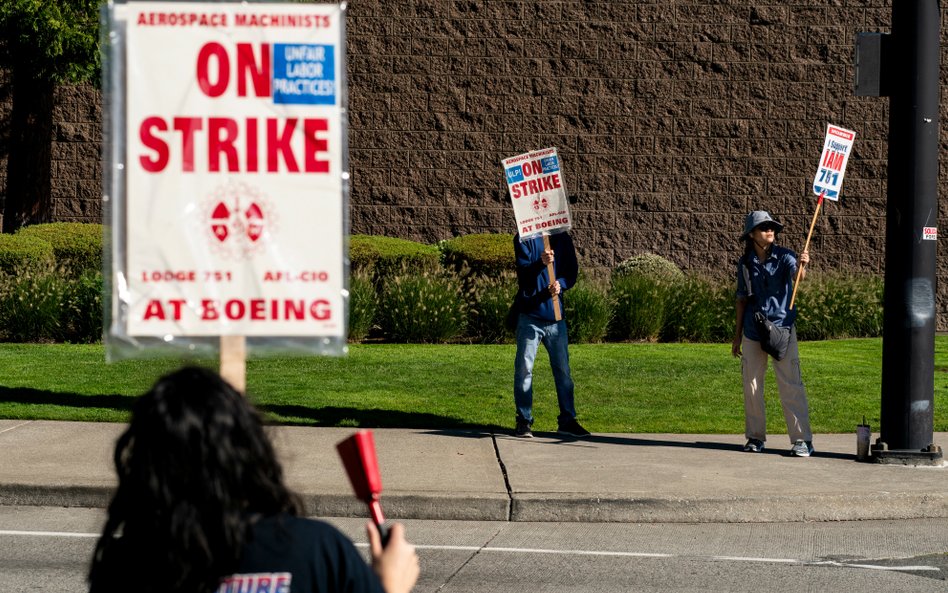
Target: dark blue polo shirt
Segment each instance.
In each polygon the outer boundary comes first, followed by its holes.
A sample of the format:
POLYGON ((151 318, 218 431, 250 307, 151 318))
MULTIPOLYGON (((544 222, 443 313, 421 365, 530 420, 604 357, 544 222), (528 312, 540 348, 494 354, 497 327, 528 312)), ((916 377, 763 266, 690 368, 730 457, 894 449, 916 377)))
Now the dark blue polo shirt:
POLYGON ((753 319, 754 313, 759 309, 775 324, 782 327, 791 327, 795 321, 796 311, 788 311, 797 267, 796 253, 788 249, 774 245, 763 263, 753 252, 739 260, 737 266, 737 297, 749 298, 744 314, 743 332, 746 337, 756 341, 760 340, 753 319), (749 291, 745 279, 744 264, 745 258, 749 258, 749 275, 753 297, 749 291))

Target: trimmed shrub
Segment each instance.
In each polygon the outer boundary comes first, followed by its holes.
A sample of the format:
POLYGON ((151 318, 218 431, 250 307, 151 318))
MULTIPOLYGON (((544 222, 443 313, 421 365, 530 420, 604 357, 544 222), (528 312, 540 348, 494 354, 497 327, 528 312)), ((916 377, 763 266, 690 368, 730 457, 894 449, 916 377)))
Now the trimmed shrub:
POLYGON ((57 265, 67 273, 77 277, 87 271, 100 271, 102 266, 103 228, 101 224, 59 222, 39 224, 24 227, 17 231, 18 236, 31 237, 45 241, 51 245, 57 265))
POLYGON ((505 328, 505 319, 517 291, 517 281, 515 273, 509 271, 494 276, 482 275, 477 277, 466 292, 468 312, 468 336, 474 341, 481 343, 501 343, 510 342, 513 338, 513 333, 505 328))
POLYGON ((447 342, 461 336, 466 324, 466 307, 460 291, 460 281, 456 275, 427 273, 398 276, 384 284, 379 310, 380 325, 384 335, 393 342, 426 343, 447 342))
POLYGON ((609 331, 611 337, 618 340, 644 340, 653 341, 657 340, 664 325, 665 309, 670 289, 667 283, 643 275, 632 274, 614 276, 610 292, 610 298, 613 303, 613 315, 609 331))
POLYGON ((575 286, 566 291, 564 295, 565 309, 565 318, 567 319, 569 340, 573 343, 597 343, 602 342, 607 333, 612 316, 612 308, 605 290, 597 287, 584 279, 580 279, 575 286))
POLYGON ((350 276, 349 297, 349 316, 348 337, 349 341, 358 342, 364 340, 374 326, 378 305, 378 299, 376 291, 371 279, 363 273, 350 276))
POLYGON ((478 276, 482 275, 495 276, 516 271, 516 264, 513 248, 513 236, 508 234, 471 234, 440 242, 438 246, 442 252, 444 266, 458 273, 468 269, 470 274, 478 276))
POLYGON ((687 277, 681 281, 668 286, 668 301, 665 311, 665 322, 660 335, 661 342, 728 342, 733 336, 735 321, 735 301, 734 288, 728 283, 720 281, 715 282, 701 277, 687 277))
POLYGON ((613 270, 612 277, 616 278, 632 276, 646 277, 655 280, 661 280, 675 282, 683 280, 685 275, 677 265, 662 256, 650 253, 646 253, 631 257, 623 261, 613 270))
POLYGON ((0 274, 11 275, 30 272, 38 272, 48 269, 53 266, 55 259, 53 247, 49 242, 30 236, 15 234, 0 234, 0 274))
POLYGON ((882 335, 883 321, 883 279, 877 276, 857 277, 842 275, 821 275, 810 272, 800 285, 795 305, 798 310, 796 321, 797 332, 799 340, 817 340, 856 337, 876 337, 882 335))
POLYGON ((380 236, 354 235, 350 237, 349 247, 350 267, 352 273, 364 273, 370 276, 377 287, 395 277, 408 273, 435 273, 441 268, 437 247, 406 240, 380 236))

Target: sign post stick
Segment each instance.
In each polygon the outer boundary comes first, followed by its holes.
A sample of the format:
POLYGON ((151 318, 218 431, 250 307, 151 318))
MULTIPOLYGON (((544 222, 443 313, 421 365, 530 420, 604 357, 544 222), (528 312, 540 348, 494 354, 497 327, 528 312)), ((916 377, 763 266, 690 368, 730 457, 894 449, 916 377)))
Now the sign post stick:
POLYGON ((220 336, 220 376, 241 393, 246 393, 246 337, 242 335, 234 336, 220 336))
MULTIPOLYGON (((555 320, 558 321, 562 319, 560 303, 558 295, 553 295, 552 298, 555 320)), ((547 265, 547 270, 551 283, 551 284, 556 281, 554 266, 552 262, 547 265)), ((544 234, 543 237, 544 250, 549 250, 551 249, 548 235, 544 234)))
MULTIPOLYGON (((812 236, 815 225, 824 197, 824 193, 821 193, 818 199, 817 205, 809 230, 803 251, 808 251, 808 247, 812 236)), ((791 310, 793 309, 796 295, 804 266, 801 264, 798 268, 793 291, 789 308, 791 310)))

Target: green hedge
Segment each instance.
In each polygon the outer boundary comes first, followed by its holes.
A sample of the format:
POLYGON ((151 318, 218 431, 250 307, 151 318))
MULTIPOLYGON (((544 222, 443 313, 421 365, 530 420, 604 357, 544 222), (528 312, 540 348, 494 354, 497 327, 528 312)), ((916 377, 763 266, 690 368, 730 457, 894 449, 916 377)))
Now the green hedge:
POLYGON ((513 248, 513 235, 505 234, 473 234, 458 237, 439 243, 445 267, 461 273, 466 271, 472 275, 500 276, 505 273, 516 273, 516 263, 513 248))
POLYGON ((407 240, 380 236, 354 235, 350 237, 349 247, 350 267, 352 273, 362 273, 371 277, 377 286, 389 279, 410 271, 422 273, 435 273, 441 268, 438 247, 407 240))
POLYGON ((13 275, 19 272, 38 271, 54 266, 55 258, 53 246, 47 241, 26 235, 14 234, 0 234, 0 273, 7 275, 13 275))
MULTIPOLYGON (((441 243, 444 265, 439 260, 438 247, 382 237, 353 236, 351 240, 352 272, 350 280, 349 339, 357 342, 368 338, 407 342, 446 342, 511 343, 513 336, 503 323, 517 287, 510 235, 470 235, 441 243)), ((102 329, 102 277, 99 268, 100 225, 56 224, 31 226, 14 235, 0 235, 0 339, 12 341, 54 341, 87 342, 100 340, 102 329)), ((729 342, 734 332, 734 282, 713 280, 683 273, 668 260, 649 254, 628 259, 603 286, 583 278, 564 295, 571 342, 646 340, 653 341, 729 342)), ((882 278, 823 275, 811 271, 799 289, 797 327, 800 340, 879 336, 882 330, 882 278)))
POLYGON ((17 231, 16 236, 33 238, 47 242, 52 246, 56 264, 75 276, 88 272, 102 271, 103 228, 101 224, 89 223, 63 223, 48 223, 26 226, 17 231))

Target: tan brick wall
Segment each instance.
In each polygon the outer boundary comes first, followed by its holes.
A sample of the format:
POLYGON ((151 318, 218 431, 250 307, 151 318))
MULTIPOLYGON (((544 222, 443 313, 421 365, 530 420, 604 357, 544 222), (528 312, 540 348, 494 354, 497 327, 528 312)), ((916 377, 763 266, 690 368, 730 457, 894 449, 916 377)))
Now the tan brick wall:
MULTIPOLYGON (((857 31, 888 31, 891 1, 870 0, 749 3, 738 0, 701 1, 489 0, 350 1, 347 20, 352 232, 402 237, 430 243, 461 234, 515 230, 500 164, 505 157, 548 146, 559 147, 567 190, 575 197, 576 243, 585 266, 609 267, 632 255, 648 251, 663 254, 687 269, 717 275, 730 274, 744 213, 751 209, 767 209, 787 226, 782 243, 801 250, 816 201, 809 191, 828 121, 857 131, 841 202, 828 204, 818 222, 811 247, 815 269, 882 272, 884 252, 888 99, 853 97, 853 44, 857 31)), ((100 188, 97 139, 101 128, 100 96, 88 86, 59 91, 54 152, 54 216, 60 220, 98 220, 100 188)), ((939 282, 939 329, 948 329, 948 282, 939 282)), ((939 258, 939 279, 948 279, 948 259, 939 258)), ((948 189, 942 174, 940 193, 948 189)))

